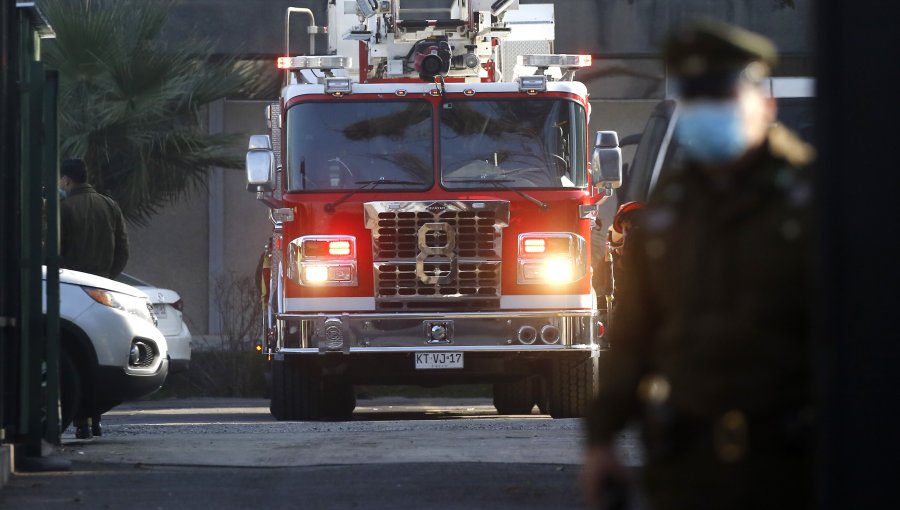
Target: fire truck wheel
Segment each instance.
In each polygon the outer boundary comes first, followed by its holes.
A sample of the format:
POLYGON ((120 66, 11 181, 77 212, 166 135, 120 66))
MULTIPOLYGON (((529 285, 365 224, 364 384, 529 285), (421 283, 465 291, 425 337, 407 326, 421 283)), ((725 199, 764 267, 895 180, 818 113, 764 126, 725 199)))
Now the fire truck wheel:
POLYGON ((342 421, 351 420, 353 412, 356 406, 356 395, 353 385, 345 383, 328 381, 324 383, 322 387, 323 393, 323 419, 342 421))
POLYGON ((549 400, 549 414, 554 418, 572 418, 585 416, 593 394, 593 383, 596 376, 591 358, 572 358, 566 357, 553 362, 548 384, 549 400))
POLYGON ((273 417, 280 421, 314 420, 319 418, 322 394, 321 385, 317 378, 303 375, 300 365, 284 360, 273 360, 273 370, 272 393, 270 404, 270 411, 273 417))
POLYGON ((498 414, 509 414, 513 415, 530 414, 535 404, 534 384, 531 378, 525 378, 518 381, 495 383, 493 387, 493 402, 498 414))
POLYGON ((546 379, 543 377, 538 376, 533 378, 534 384, 534 390, 535 402, 541 414, 549 414, 549 397, 546 379))

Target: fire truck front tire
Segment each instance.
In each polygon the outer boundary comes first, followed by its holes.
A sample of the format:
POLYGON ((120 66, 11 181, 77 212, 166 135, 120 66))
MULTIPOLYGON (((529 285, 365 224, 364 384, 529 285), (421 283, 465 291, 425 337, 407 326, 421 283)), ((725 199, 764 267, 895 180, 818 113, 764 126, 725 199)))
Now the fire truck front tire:
POLYGON ((539 376, 533 378, 534 386, 534 394, 535 402, 541 414, 549 414, 549 395, 545 378, 539 376))
POLYGON ((534 393, 534 384, 531 378, 525 378, 516 381, 508 382, 495 383, 493 387, 493 402, 498 414, 507 415, 512 415, 531 414, 536 401, 534 393))
POLYGON ((549 395, 548 396, 549 414, 554 418, 573 418, 585 416, 593 396, 594 381, 597 376, 592 359, 580 357, 576 358, 567 357, 553 361, 547 386, 549 395))
POLYGON ((350 420, 356 405, 355 391, 352 385, 336 381, 324 380, 316 375, 304 373, 300 364, 285 360, 273 360, 272 388, 270 411, 273 417, 280 421, 350 420))
POLYGON ((280 421, 311 420, 315 414, 313 411, 319 408, 319 393, 309 377, 304 377, 298 364, 285 360, 274 360, 272 368, 272 388, 270 404, 270 411, 273 417, 280 421))
POLYGON ((341 421, 346 421, 352 419, 352 414, 356 406, 356 397, 354 387, 350 384, 337 381, 325 381, 322 386, 323 397, 322 400, 322 419, 341 421))

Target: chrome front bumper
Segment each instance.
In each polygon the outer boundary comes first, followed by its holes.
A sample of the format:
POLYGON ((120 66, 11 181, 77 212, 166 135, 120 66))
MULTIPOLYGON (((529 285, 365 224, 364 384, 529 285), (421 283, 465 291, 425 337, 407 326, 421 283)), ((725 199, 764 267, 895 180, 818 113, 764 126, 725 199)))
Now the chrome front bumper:
POLYGON ((483 312, 428 313, 281 314, 276 317, 284 323, 275 352, 303 354, 336 352, 351 353, 386 353, 452 351, 489 352, 521 352, 597 349, 597 312, 593 310, 563 310, 559 311, 505 311, 483 312), (520 333, 530 327, 536 335, 531 341, 520 333))

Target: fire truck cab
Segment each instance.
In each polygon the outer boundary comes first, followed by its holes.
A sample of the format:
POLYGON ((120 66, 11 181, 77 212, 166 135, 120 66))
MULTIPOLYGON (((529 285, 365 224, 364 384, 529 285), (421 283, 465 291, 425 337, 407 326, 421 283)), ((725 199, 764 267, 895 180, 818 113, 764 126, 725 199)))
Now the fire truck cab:
POLYGON ((500 414, 530 414, 536 404, 554 417, 583 416, 595 388, 600 345, 597 300, 591 286, 590 231, 597 205, 621 182, 621 153, 614 138, 604 132, 590 156, 587 127, 590 109, 586 87, 573 79, 575 70, 590 64, 590 56, 552 54, 553 5, 521 5, 512 0, 387 1, 361 0, 329 3, 329 27, 317 27, 308 9, 287 9, 286 55, 277 60, 286 77, 280 100, 266 108, 269 134, 251 136, 247 160, 248 189, 270 208, 273 231, 267 256, 266 333, 261 350, 272 359, 271 413, 279 420, 349 419, 355 406, 354 384, 493 384, 495 406, 500 414), (308 34, 329 33, 327 55, 290 55, 290 15, 307 15, 311 22, 308 34), (541 48, 541 54, 516 54, 517 48, 541 48))

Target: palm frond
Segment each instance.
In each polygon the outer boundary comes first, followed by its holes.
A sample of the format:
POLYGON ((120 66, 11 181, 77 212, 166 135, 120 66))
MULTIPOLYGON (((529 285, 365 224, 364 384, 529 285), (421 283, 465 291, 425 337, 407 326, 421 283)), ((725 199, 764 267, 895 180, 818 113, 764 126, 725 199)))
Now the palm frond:
POLYGON ((170 0, 145 1, 133 0, 47 0, 41 4, 58 35, 47 51, 47 60, 60 71, 59 107, 62 157, 81 157, 88 163, 91 182, 118 201, 128 220, 139 224, 146 223, 158 210, 192 190, 204 185, 208 168, 215 166, 233 168, 242 166, 241 145, 235 136, 208 134, 203 126, 201 113, 204 105, 224 97, 247 94, 258 88, 259 77, 254 67, 230 58, 213 58, 211 41, 192 41, 177 45, 164 43, 160 36, 174 2, 170 0))

